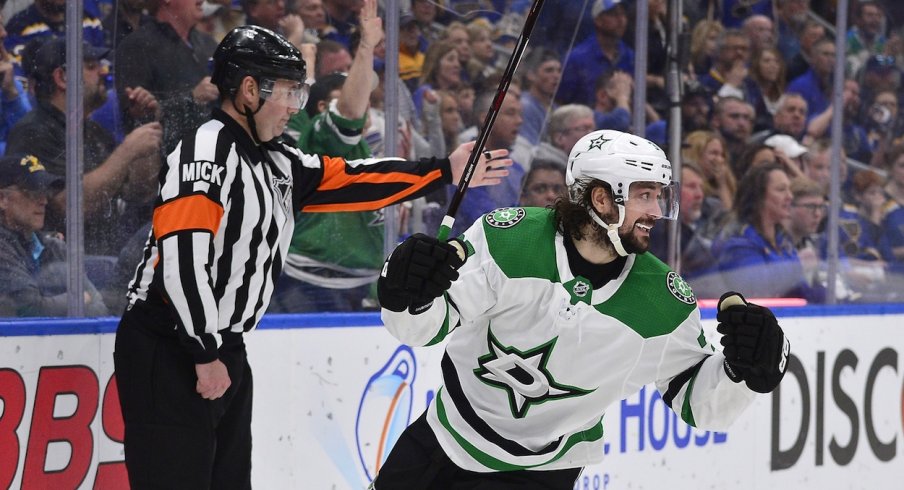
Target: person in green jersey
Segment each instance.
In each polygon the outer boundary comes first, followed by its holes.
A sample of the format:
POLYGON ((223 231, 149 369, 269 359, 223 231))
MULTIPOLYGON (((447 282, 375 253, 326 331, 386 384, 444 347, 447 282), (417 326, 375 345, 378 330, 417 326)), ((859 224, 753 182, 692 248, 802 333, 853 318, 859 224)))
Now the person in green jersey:
POLYGON ((774 391, 786 371, 790 346, 774 315, 766 308, 747 303, 739 293, 726 293, 720 301, 718 317, 722 349, 715 348, 704 335, 694 292, 680 276, 647 251, 651 232, 660 219, 676 219, 678 200, 670 164, 660 147, 640 137, 614 130, 593 131, 577 141, 570 153, 565 174, 569 197, 548 208, 501 208, 484 215, 459 237, 448 243, 417 234, 400 244, 386 261, 377 285, 383 321, 390 333, 406 344, 421 346, 447 341, 442 365, 443 384, 423 415, 400 435, 372 484, 375 490, 443 488, 572 489, 583 467, 600 461, 604 455, 602 419, 607 407, 654 382, 663 400, 687 425, 722 431, 741 415, 757 394, 774 391))

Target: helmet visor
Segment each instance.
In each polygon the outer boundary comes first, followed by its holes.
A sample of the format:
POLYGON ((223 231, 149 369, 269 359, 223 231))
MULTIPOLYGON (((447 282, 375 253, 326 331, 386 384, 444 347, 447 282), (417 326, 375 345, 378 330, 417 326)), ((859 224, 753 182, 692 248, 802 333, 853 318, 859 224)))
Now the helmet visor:
POLYGON ((261 98, 296 110, 303 108, 307 101, 309 93, 309 86, 301 82, 286 80, 276 80, 264 78, 260 83, 260 88, 261 98))
POLYGON ((678 216, 680 192, 680 186, 678 182, 672 181, 667 185, 654 182, 634 182, 630 184, 629 192, 625 200, 625 206, 635 209, 659 219, 675 220, 678 216))

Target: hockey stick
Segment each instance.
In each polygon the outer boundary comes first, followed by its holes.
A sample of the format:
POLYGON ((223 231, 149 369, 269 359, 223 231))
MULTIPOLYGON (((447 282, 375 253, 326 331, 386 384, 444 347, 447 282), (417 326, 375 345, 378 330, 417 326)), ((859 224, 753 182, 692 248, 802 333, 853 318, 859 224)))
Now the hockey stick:
POLYGON ((438 231, 437 238, 441 240, 446 240, 454 224, 455 216, 478 163, 481 154, 485 146, 489 133, 493 126, 516 69, 522 58, 532 30, 540 12, 544 0, 533 0, 533 3, 526 17, 524 25, 498 86, 494 99, 488 111, 457 188, 454 194, 438 231))

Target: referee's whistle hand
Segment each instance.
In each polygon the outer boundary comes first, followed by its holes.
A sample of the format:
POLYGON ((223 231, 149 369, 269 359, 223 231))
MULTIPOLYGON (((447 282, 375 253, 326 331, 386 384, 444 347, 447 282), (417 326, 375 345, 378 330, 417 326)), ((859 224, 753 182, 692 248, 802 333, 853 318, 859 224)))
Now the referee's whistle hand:
POLYGON ((210 400, 214 400, 222 397, 231 384, 231 380, 226 367, 219 359, 209 363, 195 365, 197 377, 196 391, 204 398, 210 400))

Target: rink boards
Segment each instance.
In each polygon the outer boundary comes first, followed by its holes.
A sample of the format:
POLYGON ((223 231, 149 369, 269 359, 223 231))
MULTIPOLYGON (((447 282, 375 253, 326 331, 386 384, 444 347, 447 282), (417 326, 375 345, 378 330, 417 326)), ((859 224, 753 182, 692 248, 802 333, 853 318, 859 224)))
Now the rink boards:
MULTIPOLYGON (((605 419, 606 456, 602 464, 587 468, 575 488, 608 490, 733 488, 742 489, 901 489, 904 467, 904 305, 780 309, 778 314, 791 342, 793 357, 779 392, 761 396, 726 434, 687 427, 666 407, 652 385, 608 409, 605 419)), ((413 349, 399 344, 380 325, 376 314, 353 315, 300 315, 267 317, 259 330, 246 337, 255 379, 253 478, 255 489, 364 489, 402 429, 425 409, 440 383, 439 366, 443 346, 413 349)), ((112 368, 114 319, 54 320, 2 323, 0 342, 0 488, 127 488, 123 464, 122 429, 112 368)), ((710 340, 716 340, 711 311, 703 311, 710 340)))

